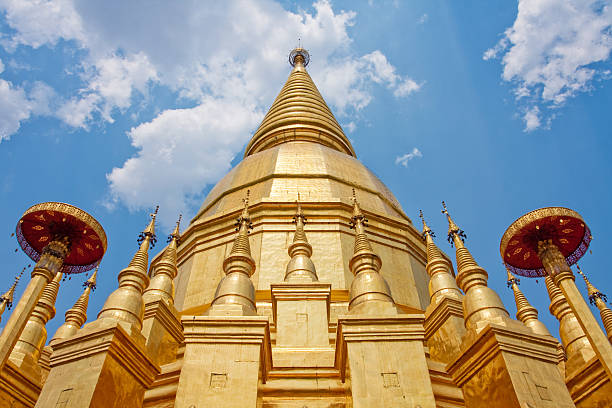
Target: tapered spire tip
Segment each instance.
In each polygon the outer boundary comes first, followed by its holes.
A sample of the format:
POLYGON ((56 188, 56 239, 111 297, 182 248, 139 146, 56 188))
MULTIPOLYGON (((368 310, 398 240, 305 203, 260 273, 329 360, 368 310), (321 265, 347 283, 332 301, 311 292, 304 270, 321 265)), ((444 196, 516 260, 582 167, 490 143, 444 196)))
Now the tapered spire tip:
POLYGON ((449 226, 447 239, 451 246, 453 245, 453 238, 456 236, 462 243, 467 237, 464 231, 457 226, 451 217, 448 211, 445 201, 442 201, 443 208, 442 213, 446 215, 449 226))

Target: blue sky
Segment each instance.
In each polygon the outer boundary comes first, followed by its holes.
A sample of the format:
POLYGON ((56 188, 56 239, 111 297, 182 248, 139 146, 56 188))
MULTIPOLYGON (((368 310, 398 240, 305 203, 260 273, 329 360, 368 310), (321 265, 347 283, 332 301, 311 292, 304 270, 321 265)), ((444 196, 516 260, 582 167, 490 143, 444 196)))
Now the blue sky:
MULTIPOLYGON (((93 319, 116 284, 116 277, 137 248, 136 239, 154 205, 160 204, 159 238, 168 234, 180 211, 189 219, 217 180, 239 161, 246 143, 286 79, 290 68, 286 61, 299 36, 312 55, 309 72, 352 141, 359 158, 385 182, 419 228, 418 210, 422 208, 442 250, 452 253, 445 239, 447 227, 439 201, 446 200, 454 219, 468 234, 467 246, 490 275, 489 283, 502 297, 511 315, 516 311, 499 255, 499 240, 506 227, 523 213, 544 206, 567 206, 581 213, 593 232, 592 252, 580 263, 595 285, 612 296, 608 275, 607 252, 612 246, 610 211, 612 167, 610 62, 612 13, 610 1, 589 0, 451 1, 324 1, 314 2, 273 1, 183 2, 175 3, 141 1, 1 0, 0 6, 0 136, 1 248, 5 248, 3 286, 7 288, 17 272, 29 262, 10 235, 24 209, 40 201, 66 201, 91 213, 103 224, 110 242, 101 267, 99 286, 88 307, 93 319)), ((62 285, 57 305, 59 316, 47 325, 51 336, 78 295, 85 276, 76 276, 62 285)), ((558 323, 550 316, 543 282, 523 278, 521 287, 554 333, 558 323)))

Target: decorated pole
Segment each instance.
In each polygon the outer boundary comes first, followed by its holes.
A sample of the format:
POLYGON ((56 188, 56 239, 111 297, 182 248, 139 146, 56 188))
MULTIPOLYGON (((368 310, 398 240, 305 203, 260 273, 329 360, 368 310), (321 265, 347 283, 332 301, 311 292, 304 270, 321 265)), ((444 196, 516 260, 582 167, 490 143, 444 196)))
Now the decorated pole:
POLYGON ((559 207, 546 207, 527 213, 510 225, 502 237, 499 251, 505 264, 512 272, 525 277, 537 277, 550 276, 562 292, 584 331, 609 378, 612 380, 612 347, 576 286, 575 277, 570 267, 584 255, 592 238, 590 230, 580 215, 571 209, 559 207))
POLYGON ((90 215, 84 211, 68 204, 53 202, 47 202, 32 206, 23 215, 16 226, 16 235, 22 249, 36 264, 31 274, 31 278, 12 314, 0 336, 0 370, 3 368, 27 321, 42 294, 44 288, 58 273, 69 274, 81 273, 93 269, 100 261, 107 247, 106 235, 100 224, 90 215))

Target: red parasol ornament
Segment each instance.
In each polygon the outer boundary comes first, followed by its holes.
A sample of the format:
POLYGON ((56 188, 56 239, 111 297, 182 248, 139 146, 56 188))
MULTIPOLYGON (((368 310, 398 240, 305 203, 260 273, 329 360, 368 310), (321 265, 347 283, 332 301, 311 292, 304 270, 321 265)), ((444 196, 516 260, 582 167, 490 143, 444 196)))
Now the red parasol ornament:
POLYGON ((586 252, 592 238, 590 230, 580 215, 573 210, 561 207, 547 207, 532 211, 520 217, 510 225, 502 237, 500 245, 500 252, 505 265, 513 272, 524 277, 542 277, 547 275, 538 253, 538 242, 550 240, 557 246, 569 265, 575 264, 586 252))
POLYGON ((56 202, 47 202, 34 205, 25 212, 17 224, 16 231, 17 239, 21 247, 28 256, 35 261, 39 260, 43 250, 51 241, 59 239, 67 239, 69 244, 69 251, 64 260, 61 272, 67 274, 81 273, 92 269, 98 265, 107 248, 107 237, 102 227, 91 215, 80 209, 68 204, 56 202))

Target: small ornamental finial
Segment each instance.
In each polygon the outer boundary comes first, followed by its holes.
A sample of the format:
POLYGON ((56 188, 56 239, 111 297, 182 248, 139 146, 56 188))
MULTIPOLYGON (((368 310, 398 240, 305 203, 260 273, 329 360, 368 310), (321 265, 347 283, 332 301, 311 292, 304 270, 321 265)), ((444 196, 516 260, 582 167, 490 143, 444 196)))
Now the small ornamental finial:
POLYGON ((307 219, 304 214, 302 209, 301 204, 298 197, 298 200, 296 200, 296 212, 293 218, 293 223, 297 223, 300 218, 302 222, 302 223, 306 223, 307 219))
POLYGON ((520 283, 520 279, 516 277, 512 274, 508 268, 506 268, 507 274, 507 284, 508 288, 510 288, 515 284, 519 285, 520 283))
POLYGON ((175 239, 178 241, 180 237, 180 223, 182 218, 182 214, 179 214, 179 217, 176 223, 176 225, 174 231, 167 237, 167 241, 168 243, 175 239))
POLYGON ((10 310, 12 306, 13 299, 15 290, 20 279, 26 269, 26 267, 24 267, 20 273, 16 276, 13 283, 7 292, 0 296, 0 302, 4 302, 6 306, 6 308, 10 310))
POLYGON ((353 209, 353 214, 351 218, 350 224, 350 228, 353 229, 358 225, 367 226, 368 220, 362 212, 357 199, 355 190, 353 187, 352 191, 353 209))
POLYGON ((448 235, 447 239, 449 243, 453 246, 453 236, 457 236, 463 243, 467 237, 464 231, 459 228, 454 222, 451 217, 448 211, 445 201, 442 201, 443 208, 442 213, 446 215, 449 225, 448 235))
POLYGON ((145 230, 139 234, 137 241, 140 246, 147 236, 150 238, 150 244, 152 249, 155 245, 156 241, 157 241, 155 233, 155 222, 159 207, 160 206, 156 206, 155 211, 150 214, 151 220, 149 224, 145 230))
POLYGON ((424 217, 422 210, 419 210, 419 217, 421 218, 423 226, 422 237, 425 239, 427 235, 431 236, 433 239, 435 236, 435 234, 427 224, 424 217))
POLYGON ((306 67, 310 60, 310 56, 307 50, 303 49, 301 46, 301 39, 298 47, 292 50, 289 56, 289 62, 292 67, 299 66, 306 67))
POLYGON ((243 223, 246 224, 247 232, 253 228, 251 221, 250 215, 248 210, 249 204, 250 188, 246 193, 246 198, 242 199, 244 206, 243 210, 241 214, 237 219, 235 225, 237 232, 243 223))
POLYGON ((604 300, 602 301, 607 302, 607 296, 597 289, 592 284, 586 276, 582 271, 578 264, 576 264, 577 272, 581 275, 584 280, 587 287, 588 293, 589 301, 592 305, 596 305, 596 300, 599 299, 604 300))
POLYGON ((98 274, 99 264, 97 265, 92 275, 83 283, 83 287, 89 287, 93 292, 96 288, 97 274, 98 274))

